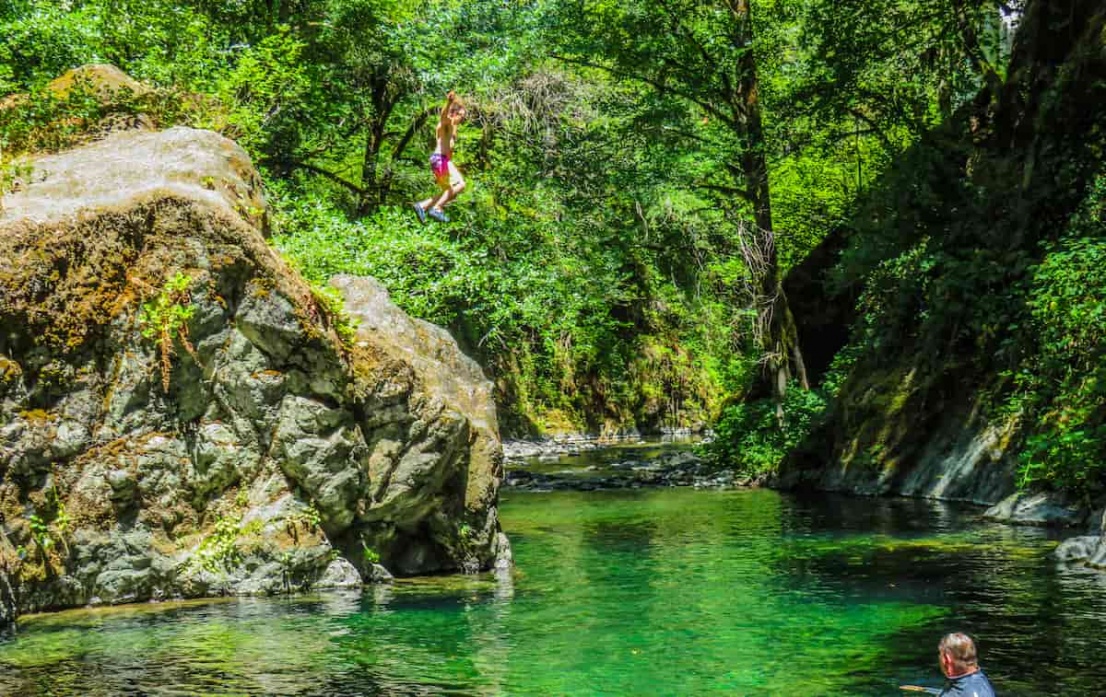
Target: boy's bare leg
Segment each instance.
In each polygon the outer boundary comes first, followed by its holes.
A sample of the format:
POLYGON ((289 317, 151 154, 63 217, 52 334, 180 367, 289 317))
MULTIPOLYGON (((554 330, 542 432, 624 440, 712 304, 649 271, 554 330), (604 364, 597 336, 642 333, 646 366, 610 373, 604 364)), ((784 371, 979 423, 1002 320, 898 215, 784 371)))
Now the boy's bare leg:
POLYGON ((442 186, 443 191, 438 196, 434 206, 440 209, 450 203, 465 190, 466 186, 464 179, 456 165, 450 162, 448 166, 449 179, 448 180, 448 186, 442 186))
POLYGON ((453 202, 465 188, 465 183, 461 182, 442 191, 439 196, 432 199, 433 203, 433 207, 441 208, 453 202))
POLYGON ((437 194, 429 198, 419 202, 418 205, 425 210, 429 210, 433 207, 439 205, 439 201, 447 192, 449 190, 448 185, 444 186, 440 184, 442 190, 437 194))

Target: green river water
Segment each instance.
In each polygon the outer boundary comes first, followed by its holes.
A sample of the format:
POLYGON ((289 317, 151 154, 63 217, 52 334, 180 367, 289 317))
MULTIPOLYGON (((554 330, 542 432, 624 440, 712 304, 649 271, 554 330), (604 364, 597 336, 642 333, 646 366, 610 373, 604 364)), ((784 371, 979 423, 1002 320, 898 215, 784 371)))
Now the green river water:
POLYGON ((701 695, 896 695, 899 683, 940 685, 935 644, 945 631, 963 629, 980 637, 982 663, 1002 695, 1102 695, 1106 681, 1106 642, 1099 634, 1106 615, 1106 583, 1093 573, 1058 570, 1047 556, 1057 542, 1044 531, 982 522, 978 510, 919 501, 794 496, 766 490, 716 491, 656 489, 619 492, 504 493, 500 518, 514 545, 517 568, 512 575, 409 580, 355 594, 174 603, 69 612, 25 618, 15 632, 0 638, 0 694, 9 695, 701 695))

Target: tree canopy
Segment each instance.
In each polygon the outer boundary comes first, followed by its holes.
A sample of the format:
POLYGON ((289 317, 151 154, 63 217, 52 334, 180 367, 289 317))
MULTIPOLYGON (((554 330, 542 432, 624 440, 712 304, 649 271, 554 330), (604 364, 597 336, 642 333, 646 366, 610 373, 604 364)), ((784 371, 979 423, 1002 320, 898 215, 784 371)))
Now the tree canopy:
POLYGON ((747 430, 752 415, 775 413, 777 431, 789 431, 786 414, 831 399, 840 370, 827 387, 807 384, 800 344, 780 280, 825 241, 851 233, 857 239, 839 267, 841 284, 860 283, 861 304, 877 302, 891 263, 940 230, 953 190, 962 198, 972 136, 1003 103, 1029 97, 1011 87, 1033 41, 1054 41, 1056 27, 1016 42, 1019 24, 1040 25, 1041 3, 1018 0, 882 0, 836 3, 819 0, 654 0, 638 3, 584 0, 0 0, 0 93, 28 93, 23 107, 0 109, 5 181, 12 180, 23 156, 73 142, 73 124, 91 122, 104 110, 144 110, 162 125, 183 124, 215 129, 243 143, 262 170, 274 205, 277 247, 310 278, 320 283, 336 272, 374 274, 412 314, 446 325, 494 378, 509 431, 690 427, 715 421, 728 401, 774 394, 774 407, 724 419, 747 430), (426 163, 443 97, 451 89, 465 96, 470 118, 461 128, 455 158, 471 184, 444 225, 419 225, 408 205, 435 190, 426 163), (69 68, 108 61, 157 89, 154 95, 105 106, 50 96, 44 85, 69 68), (928 171, 928 180, 895 174, 928 171))

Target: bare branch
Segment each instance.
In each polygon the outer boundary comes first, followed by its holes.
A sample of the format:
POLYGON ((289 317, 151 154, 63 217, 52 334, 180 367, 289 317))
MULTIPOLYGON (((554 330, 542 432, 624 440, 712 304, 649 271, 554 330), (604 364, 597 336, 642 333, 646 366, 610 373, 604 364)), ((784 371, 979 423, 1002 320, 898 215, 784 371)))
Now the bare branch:
POLYGON ((285 167, 292 169, 302 169, 322 176, 360 195, 365 194, 365 189, 352 183, 335 173, 312 164, 306 162, 284 158, 285 159, 265 159, 260 162, 263 164, 272 164, 285 167))
POLYGON ((738 125, 734 119, 706 100, 681 90, 676 89, 650 76, 617 69, 610 66, 551 53, 551 57, 562 62, 601 70, 617 77, 627 78, 648 84, 662 92, 669 92, 692 102, 696 104, 726 124, 732 129, 736 129, 738 125))
POLYGON ((895 150, 889 138, 878 126, 873 119, 858 108, 852 108, 850 113, 868 125, 870 130, 864 133, 872 132, 876 134, 884 148, 890 154, 894 154, 895 150))

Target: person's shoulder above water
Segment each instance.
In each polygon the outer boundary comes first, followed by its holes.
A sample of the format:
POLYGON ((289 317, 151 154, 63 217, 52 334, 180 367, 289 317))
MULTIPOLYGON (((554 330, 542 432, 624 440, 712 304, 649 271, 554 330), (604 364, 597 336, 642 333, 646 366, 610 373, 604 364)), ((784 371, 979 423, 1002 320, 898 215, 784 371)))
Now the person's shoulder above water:
POLYGON ((948 686, 939 694, 945 697, 996 697, 993 688, 989 680, 979 667, 975 640, 960 631, 944 635, 938 646, 939 660, 942 672, 949 681, 948 686))
POLYGON ((939 694, 943 697, 995 697, 995 693, 989 680, 981 669, 977 671, 951 679, 948 687, 939 694))

